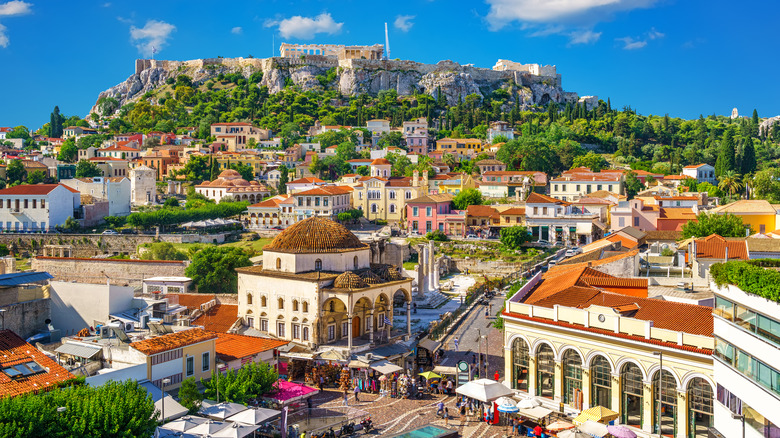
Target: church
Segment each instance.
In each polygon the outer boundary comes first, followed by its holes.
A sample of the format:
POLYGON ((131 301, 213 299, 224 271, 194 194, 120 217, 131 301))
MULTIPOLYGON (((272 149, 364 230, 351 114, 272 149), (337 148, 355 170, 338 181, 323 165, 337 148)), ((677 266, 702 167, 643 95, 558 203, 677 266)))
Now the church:
POLYGON ((246 326, 253 328, 264 334, 302 344, 313 350, 323 347, 339 349, 348 354, 360 352, 411 334, 411 322, 412 278, 403 276, 398 266, 371 263, 371 249, 343 225, 323 217, 313 217, 292 225, 281 233, 263 249, 262 265, 238 269, 238 315, 246 326), (406 330, 393 332, 393 309, 399 306, 406 312, 406 330))

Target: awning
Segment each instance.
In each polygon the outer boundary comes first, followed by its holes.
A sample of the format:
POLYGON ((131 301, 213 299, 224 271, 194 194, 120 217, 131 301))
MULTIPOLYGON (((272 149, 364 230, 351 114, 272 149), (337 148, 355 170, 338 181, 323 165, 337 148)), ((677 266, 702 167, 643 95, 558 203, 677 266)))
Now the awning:
POLYGON ((84 345, 77 344, 73 343, 66 343, 55 349, 55 352, 83 358, 90 359, 102 351, 102 347, 95 347, 84 345))
POLYGON ((607 229, 607 225, 598 220, 597 220, 592 223, 595 225, 595 226, 603 230, 605 230, 607 229))
POLYGON ((426 337, 427 338, 423 338, 418 344, 418 347, 420 347, 424 348, 428 350, 432 353, 439 349, 441 347, 441 343, 432 340, 426 337))
POLYGON ((370 368, 384 375, 396 372, 402 371, 402 368, 390 362, 384 360, 371 364, 370 368))
POLYGON ((592 232, 592 223, 588 222, 589 223, 577 223, 576 227, 576 231, 578 235, 590 235, 592 232))
POLYGON ((539 406, 529 409, 519 409, 518 414, 529 419, 538 421, 542 419, 553 412, 552 410, 546 408, 541 406, 539 406))
POLYGON ((356 360, 351 360, 348 364, 349 369, 350 368, 369 368, 369 364, 356 360))
POLYGON ((445 366, 437 365, 439 366, 434 367, 433 372, 443 375, 457 375, 458 373, 457 367, 453 367, 445 366))

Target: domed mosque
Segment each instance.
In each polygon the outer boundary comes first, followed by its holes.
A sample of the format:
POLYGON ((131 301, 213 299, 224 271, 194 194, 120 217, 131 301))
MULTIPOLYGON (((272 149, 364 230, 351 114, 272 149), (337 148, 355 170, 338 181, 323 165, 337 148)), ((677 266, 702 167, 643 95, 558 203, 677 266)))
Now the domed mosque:
POLYGON ((294 224, 276 236, 272 242, 263 248, 262 265, 238 269, 238 313, 244 324, 269 335, 303 344, 316 351, 340 349, 345 356, 393 341, 405 334, 392 332, 393 305, 406 305, 406 336, 411 336, 410 308, 412 279, 402 275, 398 267, 384 264, 372 264, 370 248, 342 225, 327 218, 313 217, 294 224))
POLYGON ((217 179, 209 182, 204 181, 203 183, 195 187, 196 192, 202 194, 218 203, 224 196, 231 196, 238 201, 247 201, 252 204, 260 201, 270 195, 270 190, 263 184, 257 181, 248 181, 242 178, 240 174, 236 170, 228 169, 220 173, 217 179))

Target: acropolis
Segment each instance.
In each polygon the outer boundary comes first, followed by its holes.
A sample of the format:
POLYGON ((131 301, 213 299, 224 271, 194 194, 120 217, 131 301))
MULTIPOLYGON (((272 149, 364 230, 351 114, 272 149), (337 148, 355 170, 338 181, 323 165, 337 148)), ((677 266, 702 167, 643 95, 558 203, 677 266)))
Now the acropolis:
POLYGON ((294 58, 303 55, 319 55, 329 57, 334 57, 340 60, 345 59, 364 59, 379 60, 383 59, 384 50, 384 46, 380 44, 376 44, 371 46, 353 46, 322 44, 294 44, 282 43, 280 47, 280 53, 282 58, 294 58))

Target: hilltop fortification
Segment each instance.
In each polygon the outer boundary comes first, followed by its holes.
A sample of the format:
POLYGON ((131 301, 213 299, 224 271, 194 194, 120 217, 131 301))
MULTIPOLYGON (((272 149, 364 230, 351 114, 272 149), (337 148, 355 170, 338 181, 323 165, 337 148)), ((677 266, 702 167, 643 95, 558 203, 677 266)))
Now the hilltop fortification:
MULTIPOLYGON (((440 91, 451 105, 471 94, 486 95, 500 88, 505 89, 523 105, 545 105, 551 101, 559 103, 576 102, 580 99, 577 93, 563 91, 561 76, 553 65, 525 64, 500 59, 492 69, 463 65, 447 60, 432 64, 425 64, 407 60, 383 60, 383 46, 294 45, 282 44, 279 57, 265 58, 213 58, 182 61, 139 59, 135 61, 135 73, 123 82, 103 92, 98 97, 115 97, 122 105, 138 99, 147 92, 165 84, 166 80, 182 74, 188 75, 197 86, 221 74, 238 73, 248 77, 259 70, 264 75, 258 86, 267 86, 270 93, 277 93, 291 83, 305 91, 327 88, 338 88, 343 95, 375 94, 380 91, 394 89, 400 95, 423 93, 436 96, 440 91), (330 83, 322 84, 322 76, 333 78, 330 83)), ((589 106, 598 99, 590 97, 581 100, 589 106)), ((97 104, 91 112, 100 112, 97 104)))

